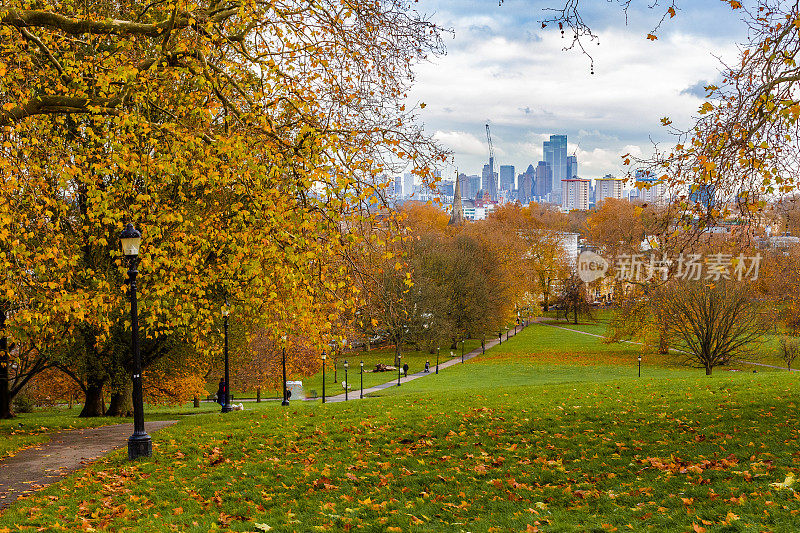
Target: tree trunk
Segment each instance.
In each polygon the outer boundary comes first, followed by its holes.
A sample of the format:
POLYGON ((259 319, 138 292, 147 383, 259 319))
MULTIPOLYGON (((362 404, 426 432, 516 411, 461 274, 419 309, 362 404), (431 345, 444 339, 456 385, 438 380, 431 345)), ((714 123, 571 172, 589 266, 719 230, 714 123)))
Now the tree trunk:
POLYGON ((669 347, 668 338, 663 334, 659 336, 659 344, 658 353, 661 355, 667 355, 669 352, 669 347))
POLYGON ((708 376, 712 375, 712 367, 706 366, 705 371, 706 369, 706 375, 708 376))
POLYGON ((193 399, 193 407, 195 408, 199 408, 200 406, 200 400, 196 395, 193 399))
POLYGON ((125 380, 122 388, 111 395, 109 408, 107 412, 107 416, 126 417, 133 416, 132 383, 130 380, 125 380))
POLYGON ((105 415, 105 406, 102 395, 103 383, 91 383, 87 388, 85 392, 85 399, 84 406, 79 416, 84 418, 91 417, 99 417, 105 415))

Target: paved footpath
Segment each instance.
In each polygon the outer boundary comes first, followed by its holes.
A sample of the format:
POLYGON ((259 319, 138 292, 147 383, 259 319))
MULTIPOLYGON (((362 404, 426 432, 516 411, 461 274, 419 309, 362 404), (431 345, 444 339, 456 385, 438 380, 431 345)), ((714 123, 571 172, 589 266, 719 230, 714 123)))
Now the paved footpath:
MULTIPOLYGON (((435 365, 431 365, 430 372, 421 371, 401 378, 400 381, 401 385, 410 381, 432 375, 435 375, 435 365)), ((366 399, 368 394, 386 389, 392 387, 396 387, 398 382, 396 378, 391 381, 365 389, 363 393, 366 399)), ((440 371, 445 368, 462 363, 462 359, 460 355, 459 356, 448 360, 439 364, 440 371)), ((483 349, 479 347, 464 355, 464 362, 483 354, 483 349)), ((340 394, 326 397, 326 402, 330 403, 346 401, 344 392, 340 394)), ((360 388, 354 388, 349 391, 348 396, 349 400, 359 400, 361 391, 360 388)), ((485 348, 487 350, 500 344, 499 339, 495 339, 486 341, 485 348)), ((513 329, 508 331, 508 337, 504 339, 504 343, 508 338, 514 337, 516 334, 513 329)), ((525 327, 518 327, 516 332, 521 332, 525 327)))
MULTIPOLYGON (((21 496, 43 488, 57 481, 67 474, 84 467, 90 462, 106 454, 115 449, 127 446, 127 439, 133 432, 133 423, 125 423, 93 428, 60 431, 52 434, 49 442, 25 449, 13 456, 0 461, 0 512, 21 496)), ((145 428, 149 433, 178 422, 174 420, 147 422, 145 428)))

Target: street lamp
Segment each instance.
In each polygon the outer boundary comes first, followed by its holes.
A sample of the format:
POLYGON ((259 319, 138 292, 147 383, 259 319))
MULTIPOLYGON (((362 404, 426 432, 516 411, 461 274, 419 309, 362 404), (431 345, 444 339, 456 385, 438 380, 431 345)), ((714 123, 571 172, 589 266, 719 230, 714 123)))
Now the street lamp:
POLYGON ((282 341, 283 339, 282 356, 283 385, 283 400, 281 404, 283 406, 289 406, 289 401, 287 391, 286 365, 286 349, 285 351, 287 336, 283 334, 282 341))
POLYGON ((144 423, 143 400, 141 377, 142 367, 138 339, 138 312, 136 294, 136 283, 138 259, 138 254, 141 242, 141 233, 134 228, 133 224, 128 223, 120 236, 123 254, 128 259, 128 280, 130 288, 131 314, 131 325, 132 329, 131 346, 133 357, 133 391, 132 395, 134 415, 134 432, 128 439, 128 458, 132 460, 141 457, 152 457, 152 445, 151 438, 145 431, 144 423))
POLYGON ((398 377, 397 386, 399 386, 401 385, 400 380, 400 360, 402 356, 400 355, 398 355, 398 360, 397 358, 398 364, 398 377))
POLYGON ((360 399, 363 399, 363 372, 364 364, 362 359, 360 362, 360 390, 361 388, 360 395, 360 399))
POLYGON ((499 343, 501 346, 502 342, 502 332, 500 331, 498 331, 499 343))
POLYGON ((347 360, 344 361, 345 377, 345 387, 344 385, 345 391, 345 400, 348 401, 348 371, 349 365, 347 360))
POLYGON ((224 356, 225 378, 225 387, 224 402, 221 409, 222 414, 232 411, 232 407, 230 404, 230 386, 229 363, 228 338, 228 329, 229 309, 227 299, 226 299, 225 304, 222 309, 222 313, 224 318, 224 356))
POLYGON ((325 375, 326 355, 325 351, 323 348, 321 359, 322 357, 322 401, 323 405, 326 401, 325 390, 325 375))
POLYGON ((461 343, 461 357, 462 361, 460 362, 464 363, 464 340, 462 336, 461 343))
POLYGON ((638 377, 641 377, 641 365, 642 357, 640 354, 638 357, 638 377))
POLYGON ((437 347, 437 351, 436 368, 436 373, 438 376, 439 370, 439 357, 440 347, 437 347))

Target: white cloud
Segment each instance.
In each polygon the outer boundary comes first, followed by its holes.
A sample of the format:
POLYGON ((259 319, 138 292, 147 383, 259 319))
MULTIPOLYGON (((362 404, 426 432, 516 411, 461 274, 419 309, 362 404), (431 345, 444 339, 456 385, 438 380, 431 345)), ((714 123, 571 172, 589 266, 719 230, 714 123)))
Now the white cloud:
POLYGON ((472 134, 458 131, 435 131, 434 138, 441 144, 453 152, 456 157, 462 155, 483 156, 488 152, 487 145, 483 143, 472 134))

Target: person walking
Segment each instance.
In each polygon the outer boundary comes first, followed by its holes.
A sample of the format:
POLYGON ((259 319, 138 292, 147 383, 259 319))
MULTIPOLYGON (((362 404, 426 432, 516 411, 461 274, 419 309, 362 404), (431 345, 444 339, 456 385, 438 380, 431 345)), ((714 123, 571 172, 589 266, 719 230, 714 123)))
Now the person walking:
POLYGON ((217 402, 223 407, 225 403, 225 399, 227 388, 226 382, 225 382, 224 378, 220 378, 220 381, 218 386, 217 397, 217 402))
POLYGON ((404 376, 407 377, 408 368, 409 368, 407 363, 406 362, 403 366, 403 368, 404 376))

